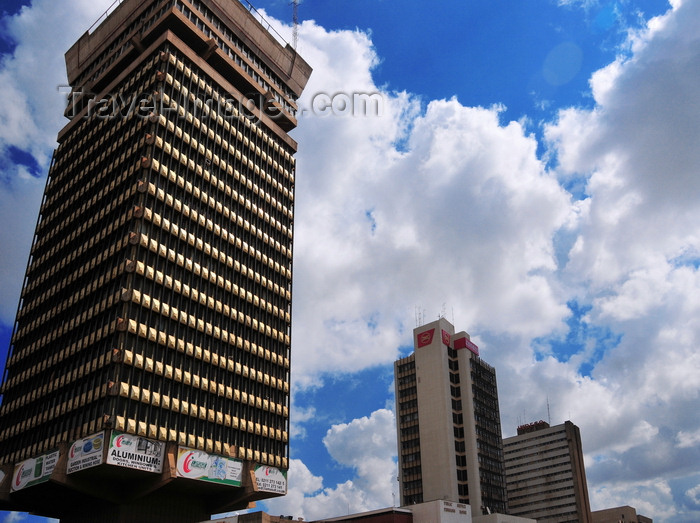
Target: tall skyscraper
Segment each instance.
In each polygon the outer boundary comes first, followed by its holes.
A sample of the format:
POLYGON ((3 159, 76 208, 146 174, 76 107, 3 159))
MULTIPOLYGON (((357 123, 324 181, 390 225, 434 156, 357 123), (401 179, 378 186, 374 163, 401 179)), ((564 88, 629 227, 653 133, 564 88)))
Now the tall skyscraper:
POLYGON ((592 523, 591 514, 579 428, 570 421, 552 427, 546 422, 541 421, 518 427, 518 436, 503 439, 509 506, 510 513, 548 523, 592 523))
POLYGON ((218 511, 247 507, 251 501, 285 493, 289 453, 289 386, 293 216, 296 143, 287 133, 296 126, 296 102, 312 71, 306 62, 260 23, 255 11, 236 0, 123 0, 100 24, 84 34, 65 56, 71 90, 65 115, 71 119, 59 134, 40 211, 3 380, 0 413, 0 507, 27 510, 72 521, 199 521, 218 511))
POLYGON ((465 331, 455 334, 454 327, 442 317, 434 322, 414 329, 414 353, 394 363, 401 504, 408 505, 436 500, 447 500, 471 505, 472 515, 480 515, 492 512, 506 513, 507 505, 499 407, 495 369, 480 358, 478 349, 465 331))

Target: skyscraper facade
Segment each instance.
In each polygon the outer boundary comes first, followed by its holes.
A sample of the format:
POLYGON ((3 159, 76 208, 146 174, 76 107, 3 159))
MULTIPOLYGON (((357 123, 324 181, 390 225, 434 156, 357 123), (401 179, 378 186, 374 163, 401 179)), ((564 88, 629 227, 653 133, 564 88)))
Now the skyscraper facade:
POLYGON ((490 512, 507 513, 506 487, 503 460, 500 417, 495 369, 480 358, 478 349, 466 332, 455 333, 454 327, 443 318, 414 329, 414 353, 394 363, 395 379, 400 491, 402 506, 436 500, 447 500, 471 505, 472 515, 481 515, 490 512))
POLYGON ((0 413, 0 464, 6 477, 0 484, 0 505, 80 521, 196 521, 220 510, 245 507, 254 500, 285 493, 289 453, 289 383, 293 220, 296 143, 287 133, 296 126, 296 102, 311 72, 309 65, 255 16, 255 11, 236 0, 122 0, 109 16, 81 37, 65 55, 70 89, 66 114, 70 120, 59 135, 41 206, 3 380, 0 413))
POLYGON ((518 436, 503 439, 509 506, 511 514, 530 518, 549 523, 588 523, 592 521, 579 428, 570 421, 551 427, 544 420, 518 427, 518 436))

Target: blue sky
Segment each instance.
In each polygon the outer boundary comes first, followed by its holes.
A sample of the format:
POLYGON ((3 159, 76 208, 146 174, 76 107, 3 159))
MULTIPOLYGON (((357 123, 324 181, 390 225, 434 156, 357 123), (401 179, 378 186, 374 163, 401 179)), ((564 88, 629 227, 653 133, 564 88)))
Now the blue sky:
MULTIPOLYGON (((519 423, 546 418, 548 401, 553 424, 570 419, 581 428, 592 509, 631 505, 658 522, 681 523, 700 520, 700 418, 700 359, 696 349, 700 335, 700 175, 700 36, 699 0, 515 0, 419 2, 411 0, 304 0, 299 7, 299 52, 315 69, 300 104, 311 109, 319 96, 381 95, 381 115, 306 112, 293 136, 299 141, 294 264, 292 444, 289 495, 260 506, 274 514, 291 514, 311 519, 390 506, 397 497, 392 362, 410 351, 411 333, 416 324, 443 315, 478 342, 483 358, 497 369, 504 436, 511 436, 519 423)), ((48 162, 63 119, 58 86, 66 81, 62 54, 113 0, 36 0, 1 4, 0 33, 0 189, 0 353, 6 351, 48 162)), ((290 42, 292 9, 287 0, 262 1, 254 3, 290 42)), ((0 521, 42 520, 24 515, 0 515, 0 521)))

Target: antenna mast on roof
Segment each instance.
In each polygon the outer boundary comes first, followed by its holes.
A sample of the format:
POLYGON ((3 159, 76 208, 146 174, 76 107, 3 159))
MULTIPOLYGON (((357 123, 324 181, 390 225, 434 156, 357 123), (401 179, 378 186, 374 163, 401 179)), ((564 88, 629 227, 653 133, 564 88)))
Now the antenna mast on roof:
POLYGON ((547 421, 550 426, 551 426, 550 406, 548 396, 548 394, 547 397, 547 415, 548 419, 547 421))

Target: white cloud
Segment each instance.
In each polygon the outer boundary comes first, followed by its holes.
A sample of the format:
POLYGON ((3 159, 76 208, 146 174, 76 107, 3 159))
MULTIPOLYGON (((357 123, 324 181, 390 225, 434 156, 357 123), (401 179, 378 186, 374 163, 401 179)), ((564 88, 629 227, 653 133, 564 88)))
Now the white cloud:
POLYGON ((686 491, 685 495, 692 500, 692 502, 699 506, 700 506, 700 484, 699 484, 686 491))
POLYGON ((297 406, 297 402, 293 400, 292 404, 290 420, 291 427, 290 428, 290 435, 292 439, 302 439, 306 437, 306 431, 302 424, 315 418, 316 413, 316 409, 312 406, 306 408, 297 406))
POLYGON ((683 448, 694 447, 700 445, 700 429, 692 432, 680 431, 677 436, 677 443, 678 447, 683 448))
POLYGON ((638 44, 634 58, 618 65, 603 94, 596 92, 597 108, 592 111, 570 109, 562 112, 558 123, 548 128, 547 135, 559 154, 562 173, 588 175, 589 212, 581 217, 578 241, 570 254, 567 277, 586 286, 593 305, 590 320, 607 324, 625 335, 620 347, 606 358, 596 370, 596 379, 611 378, 614 371, 617 383, 628 384, 634 378, 637 393, 660 394, 667 400, 681 389, 697 390, 700 380, 684 373, 681 365, 693 367, 695 341, 698 335, 698 271, 692 263, 678 264, 679 257, 688 252, 697 252, 700 242, 697 225, 700 216, 696 204, 700 191, 697 173, 700 157, 693 143, 700 130, 700 94, 689 86, 700 82, 700 39, 687 37, 696 33, 689 28, 700 19, 698 4, 681 5, 645 35, 644 45, 638 44))
POLYGON ((292 459, 289 474, 289 490, 287 496, 264 502, 269 513, 286 514, 313 520, 340 515, 346 511, 354 513, 393 505, 392 493, 396 493, 396 432, 394 415, 390 410, 380 409, 365 417, 353 420, 346 424, 333 425, 328 431, 323 442, 335 463, 350 467, 356 472, 354 477, 333 487, 323 487, 323 479, 312 474, 300 460, 292 459))
POLYGON ((624 484, 613 487, 603 487, 590 489, 591 510, 598 510, 627 505, 634 507, 638 515, 644 515, 651 518, 655 521, 664 521, 669 520, 678 515, 678 511, 674 508, 674 500, 669 484, 664 481, 651 481, 634 485, 624 484))
POLYGON ((363 417, 346 424, 333 425, 329 430, 323 441, 330 454, 338 463, 356 468, 362 476, 376 475, 368 471, 378 462, 383 462, 394 455, 397 449, 396 444, 395 421, 393 412, 385 409, 374 411, 370 417, 363 417))
MULTIPOLYGON (((312 385, 322 372, 350 372, 396 359, 398 346, 409 342, 416 304, 437 313, 445 302, 472 329, 506 330, 520 336, 540 335, 560 327, 569 310, 558 300, 550 278, 556 269, 552 236, 574 213, 569 198, 536 157, 537 142, 518 122, 501 123, 501 108, 468 108, 453 99, 432 101, 418 117, 416 101, 406 94, 384 93, 385 109, 382 117, 306 117, 294 134, 301 144, 298 159, 295 258, 294 334, 295 378, 297 385, 312 385)), ((366 35, 352 31, 329 33, 309 23, 299 29, 308 62, 315 68, 305 98, 320 92, 378 92, 368 73, 377 61, 366 35)))
MULTIPOLYGON (((639 510, 660 519, 675 517, 674 501, 665 478, 682 478, 694 472, 687 462, 697 462, 700 444, 692 437, 700 428, 696 417, 686 415, 695 409, 700 391, 700 360, 696 353, 700 337, 699 308, 700 275, 695 254, 700 246, 698 199, 700 154, 694 144, 700 132, 700 93, 693 86, 700 82, 700 39, 692 28, 700 22, 700 4, 686 1, 650 23, 650 29, 630 35, 632 55, 619 60, 594 75, 591 83, 596 103, 594 110, 568 109, 561 111, 557 122, 547 127, 546 135, 559 160, 558 171, 563 178, 582 177, 586 178, 587 212, 578 215, 577 238, 562 276, 570 286, 585 289, 581 298, 592 305, 587 320, 621 335, 620 345, 606 353, 592 371, 585 412, 578 411, 572 419, 581 426, 585 450, 595 456, 588 469, 589 483, 597 498, 609 506, 637 503, 639 510)), ((567 406, 574 398, 564 397, 567 406)))
POLYGON ((33 0, 31 7, 25 6, 7 22, 7 37, 18 43, 11 57, 5 57, 0 68, 0 89, 3 94, 3 102, 0 106, 0 143, 13 145, 31 152, 44 166, 48 160, 58 131, 66 121, 62 115, 66 95, 58 92, 58 86, 67 84, 63 54, 106 8, 108 1, 74 0, 68 5, 47 0, 33 0))

